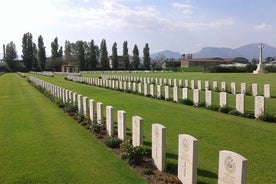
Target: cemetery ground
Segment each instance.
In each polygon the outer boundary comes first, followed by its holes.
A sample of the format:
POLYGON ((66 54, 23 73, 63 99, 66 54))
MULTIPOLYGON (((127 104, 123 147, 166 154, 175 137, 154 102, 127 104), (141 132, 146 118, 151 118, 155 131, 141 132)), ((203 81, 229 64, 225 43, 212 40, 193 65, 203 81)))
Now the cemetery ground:
MULTIPOLYGON (((151 149, 151 125, 154 123, 160 123, 166 127, 166 154, 167 170, 176 174, 177 166, 177 157, 178 135, 183 133, 191 135, 198 139, 199 148, 198 157, 198 183, 217 183, 218 163, 218 154, 220 150, 230 150, 240 154, 248 159, 248 166, 247 183, 275 183, 275 178, 276 162, 275 158, 276 146, 276 129, 275 124, 267 123, 253 119, 249 119, 216 112, 201 108, 193 107, 175 103, 163 101, 145 97, 102 88, 85 85, 64 80, 64 76, 56 76, 52 78, 36 75, 36 77, 54 84, 65 88, 94 100, 97 102, 102 102, 104 106, 111 105, 117 110, 125 110, 127 114, 128 137, 131 138, 131 117, 136 115, 141 116, 144 120, 144 144, 146 148, 151 149)), ((228 80, 239 82, 246 80, 246 82, 254 79, 237 74, 233 74, 228 76, 228 80)), ((272 84, 272 95, 275 94, 274 86, 275 82, 275 75, 264 75, 263 83, 268 83, 272 84)), ((227 78, 220 74, 216 76, 213 74, 214 80, 222 81, 227 78)), ((269 109, 275 112, 275 97, 271 101, 269 109)), ((201 77, 207 77, 200 73, 196 73, 191 79, 197 80, 201 77)), ((170 72, 166 78, 174 78, 170 72)), ((258 83, 260 79, 253 81, 258 83)), ((184 74, 182 77, 186 78, 184 74)), ((114 119, 116 119, 116 112, 114 119)))
POLYGON ((103 145, 87 131, 77 124, 75 120, 64 114, 64 112, 32 86, 25 79, 16 74, 5 74, 0 77, 0 105, 0 183, 100 183, 123 183, 127 184, 132 183, 147 183, 126 164, 121 161, 119 157, 115 155, 103 145))

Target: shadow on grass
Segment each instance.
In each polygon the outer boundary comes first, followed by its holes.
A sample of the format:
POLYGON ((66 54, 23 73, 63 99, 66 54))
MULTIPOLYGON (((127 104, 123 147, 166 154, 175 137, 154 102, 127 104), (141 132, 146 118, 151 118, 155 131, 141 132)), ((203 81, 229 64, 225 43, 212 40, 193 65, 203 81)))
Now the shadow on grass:
POLYGON ((197 169, 197 174, 200 176, 208 178, 212 178, 217 179, 218 177, 219 176, 215 173, 205 170, 201 169, 197 169))

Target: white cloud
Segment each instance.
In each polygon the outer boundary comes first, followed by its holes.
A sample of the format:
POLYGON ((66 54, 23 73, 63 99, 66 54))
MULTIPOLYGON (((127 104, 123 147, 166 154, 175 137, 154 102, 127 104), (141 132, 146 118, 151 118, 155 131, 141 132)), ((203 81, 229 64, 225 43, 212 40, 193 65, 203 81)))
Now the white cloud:
POLYGON ((262 24, 254 26, 254 29, 258 31, 265 31, 273 29, 272 28, 272 26, 268 24, 262 23, 262 24))
POLYGON ((193 10, 192 12, 193 6, 189 4, 175 3, 174 3, 170 5, 175 8, 180 9, 183 14, 185 15, 189 15, 193 14, 193 10))

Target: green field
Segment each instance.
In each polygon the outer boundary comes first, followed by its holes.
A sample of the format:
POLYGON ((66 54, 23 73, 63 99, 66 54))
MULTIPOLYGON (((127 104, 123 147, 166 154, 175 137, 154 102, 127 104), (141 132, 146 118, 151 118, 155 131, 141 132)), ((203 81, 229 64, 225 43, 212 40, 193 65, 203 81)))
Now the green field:
MULTIPOLYGON (((177 166, 177 156, 178 134, 189 134, 198 139, 199 144, 198 183, 217 183, 218 163, 218 152, 221 150, 230 150, 239 153, 248 159, 248 168, 247 183, 276 183, 275 177, 276 163, 275 157, 276 147, 276 128, 275 124, 267 123, 261 121, 243 118, 211 111, 206 109, 199 108, 158 100, 137 95, 134 95, 106 89, 85 85, 64 80, 64 76, 56 76, 52 78, 41 76, 35 76, 44 80, 71 90, 95 100, 97 102, 103 102, 104 106, 112 105, 115 110, 125 110, 127 113, 127 122, 129 130, 129 137, 131 134, 131 116, 138 115, 144 118, 144 143, 146 147, 150 148, 151 142, 151 124, 156 123, 160 123, 166 127, 167 164, 169 170, 176 170, 177 166)), ((183 79, 190 79, 213 80, 200 73, 195 73, 187 74, 190 78, 181 73, 171 73, 163 74, 157 73, 158 77, 163 76, 163 78, 176 78, 177 75, 183 79)), ((230 74, 225 77, 221 74, 211 74, 215 80, 222 79, 227 82, 234 81, 239 82, 246 78, 245 76, 252 76, 248 73, 243 76, 239 74, 230 74)), ((266 84, 268 79, 273 76, 269 74, 261 76, 257 83, 261 81, 266 84)), ((271 79, 271 86, 275 86, 275 79, 271 79)), ((150 76, 154 77, 154 74, 144 74, 150 76)))
POLYGON ((117 156, 103 145, 85 129, 68 116, 53 103, 34 88, 23 78, 16 74, 5 74, 0 77, 0 83, 1 87, 0 94, 0 102, 1 106, 0 117, 0 183, 27 183, 111 183, 126 184, 133 183, 147 183, 139 176, 126 164, 117 156))

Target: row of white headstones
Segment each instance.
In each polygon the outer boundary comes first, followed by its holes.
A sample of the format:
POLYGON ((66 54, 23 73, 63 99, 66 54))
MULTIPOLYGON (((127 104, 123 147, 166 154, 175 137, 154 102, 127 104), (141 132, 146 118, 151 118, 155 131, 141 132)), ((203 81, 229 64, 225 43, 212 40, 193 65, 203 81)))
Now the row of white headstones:
MULTIPOLYGON (((153 97, 161 98, 162 91, 164 91, 164 96, 165 100, 170 99, 170 92, 173 87, 173 101, 179 102, 179 87, 174 87, 150 84, 146 83, 130 82, 123 81, 115 79, 106 79, 92 78, 76 76, 68 75, 67 78, 76 82, 84 82, 88 84, 103 87, 107 87, 112 89, 129 90, 133 92, 137 92, 146 96, 149 95, 153 97), (149 94, 148 91, 148 85, 149 87, 149 94), (156 88, 156 94, 154 93, 156 88)), ((257 118, 265 113, 265 102, 266 96, 254 96, 254 116, 257 118)), ((241 93, 236 95, 236 109, 239 113, 244 114, 246 110, 245 107, 245 93, 241 93)), ((219 107, 228 107, 228 92, 219 92, 219 107)), ((213 102, 213 91, 206 88, 205 91, 205 103, 207 107, 212 106, 213 102)), ((196 105, 200 104, 200 89, 192 89, 193 97, 193 103, 196 105)), ((182 90, 182 99, 188 99, 189 88, 185 87, 182 90)), ((265 94, 270 94, 270 84, 264 84, 264 90, 265 94)), ((246 85, 241 86, 247 86, 246 85)), ((257 85, 252 85, 255 86, 257 85)))
MULTIPOLYGON (((203 85, 201 80, 191 80, 185 79, 187 80, 177 79, 156 78, 142 77, 129 76, 107 75, 101 75, 101 78, 105 80, 116 80, 126 82, 133 82, 138 83, 138 82, 142 83, 167 86, 180 87, 203 90, 203 85)), ((212 83, 212 87, 213 91, 218 90, 222 91, 223 92, 227 92, 228 90, 227 83, 224 81, 221 82, 220 88, 219 89, 218 82, 219 81, 213 81, 212 83)), ((270 84, 264 84, 264 92, 263 96, 267 98, 270 98, 271 94, 270 93, 270 84)), ((252 85, 251 83, 251 90, 252 96, 257 96, 258 94, 258 85, 257 83, 253 83, 252 85)), ((240 94, 246 94, 250 91, 247 90, 247 83, 243 82, 240 85, 240 94)), ((233 94, 239 93, 237 91, 237 86, 236 82, 231 82, 230 85, 230 89, 229 91, 233 94)), ((205 90, 209 90, 211 88, 210 81, 204 81, 204 88, 205 90)))
MULTIPOLYGON (((41 80, 30 76, 30 80, 36 84, 41 86, 50 92, 51 94, 65 102, 77 103, 78 107, 78 111, 89 117, 93 121, 96 116, 97 118, 97 123, 102 125, 104 120, 103 113, 103 103, 99 102, 96 103, 96 114, 95 111, 95 101, 86 97, 63 88, 41 80)), ((198 150, 197 146, 198 140, 191 135, 183 134, 179 134, 178 153, 178 177, 182 183, 188 183, 195 184, 197 180, 197 170, 198 150)), ((224 184, 229 183, 242 184, 246 183, 247 167, 247 159, 240 155, 234 152, 225 150, 219 152, 219 161, 218 184, 224 184)), ((152 158, 154 163, 158 170, 164 171, 166 167, 166 128, 160 124, 152 124, 152 158)), ((139 146, 143 145, 143 119, 139 116, 132 116, 132 142, 133 146, 139 146)), ((118 109, 117 114, 118 138, 124 141, 127 139, 126 132, 126 112, 118 109)), ((113 106, 106 106, 106 127, 108 135, 113 136, 114 134, 114 127, 113 106)))

